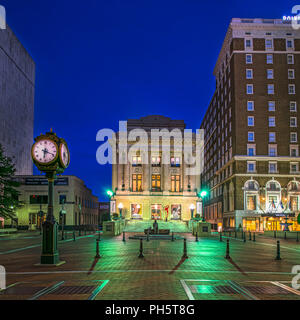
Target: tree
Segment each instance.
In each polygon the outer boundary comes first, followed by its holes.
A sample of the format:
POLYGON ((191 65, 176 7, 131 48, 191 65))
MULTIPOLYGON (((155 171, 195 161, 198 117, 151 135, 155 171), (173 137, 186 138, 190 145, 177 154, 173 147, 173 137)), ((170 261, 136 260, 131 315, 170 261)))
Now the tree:
POLYGON ((20 207, 21 205, 20 201, 18 200, 20 193, 16 188, 20 185, 18 182, 13 179, 16 170, 11 158, 5 156, 3 148, 0 143, 0 217, 5 219, 9 219, 16 220, 15 209, 20 207))

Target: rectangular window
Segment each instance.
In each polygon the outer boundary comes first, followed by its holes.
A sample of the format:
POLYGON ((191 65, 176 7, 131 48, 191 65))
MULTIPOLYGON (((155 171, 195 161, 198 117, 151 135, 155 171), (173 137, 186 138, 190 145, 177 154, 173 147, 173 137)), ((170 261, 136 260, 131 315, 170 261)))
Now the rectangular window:
POLYGON ((286 41, 286 45, 287 49, 293 49, 294 47, 294 41, 291 39, 287 39, 286 41))
POLYGON ((271 144, 273 145, 269 145, 269 156, 273 157, 277 156, 277 145, 271 144))
POLYGON ((265 39, 265 49, 267 50, 271 50, 273 47, 273 40, 271 39, 265 39))
POLYGON ((273 112, 271 111, 275 111, 275 101, 268 101, 268 111, 273 112))
POLYGON ((252 64, 252 54, 246 54, 246 64, 252 64))
POLYGON ((248 132, 248 141, 250 142, 254 142, 254 132, 248 132))
POLYGON ((246 79, 252 79, 253 77, 253 70, 251 69, 246 69, 246 79))
POLYGON ((160 167, 161 165, 161 157, 152 157, 151 161, 152 167, 160 167))
POLYGON ((253 94, 253 84, 247 84, 246 90, 247 92, 247 94, 253 94))
POLYGON ((247 101, 247 111, 254 111, 254 101, 247 101))
POLYGON ((46 195, 30 195, 30 204, 48 204, 48 196, 46 195))
POLYGON ((275 125, 275 117, 269 117, 269 127, 275 127, 276 123, 275 125))
POLYGON ((140 174, 133 174, 132 177, 132 191, 135 192, 141 192, 142 190, 142 175, 140 174))
POLYGON ((171 178, 171 191, 174 192, 180 192, 180 175, 172 175, 171 178))
POLYGON ((132 166, 142 166, 141 161, 142 163, 142 160, 140 156, 136 156, 132 157, 132 166))
POLYGON ((289 69, 288 72, 288 79, 295 79, 295 70, 293 69, 289 69))
POLYGON ((297 112, 297 103, 294 101, 290 101, 290 112, 297 112))
POLYGON ((274 94, 274 84, 268 84, 267 87, 268 94, 274 94))
POLYGON ((267 69, 267 79, 273 79, 274 77, 274 70, 272 69, 267 69))
POLYGON ((273 55, 271 54, 267 54, 267 64, 273 64, 273 55))
POLYGON ((152 175, 152 191, 161 191, 161 176, 159 175, 152 175))
POLYGON ((248 173, 252 173, 256 171, 256 163, 251 161, 252 162, 248 161, 247 164, 247 171, 248 173))
POLYGON ((295 85, 293 84, 289 84, 288 87, 288 93, 291 94, 295 94, 295 85))
POLYGON ((255 156, 256 154, 256 146, 254 145, 249 145, 251 144, 247 145, 247 155, 250 156, 255 156))
POLYGON ((295 117, 290 117, 290 127, 297 127, 297 118, 295 117))
POLYGON ((277 173, 277 163, 275 162, 269 162, 269 173, 277 173))
POLYGON ((252 39, 246 39, 245 42, 245 48, 247 49, 252 48, 252 39))
POLYGON ((248 116, 248 126, 254 126, 254 117, 252 116, 248 116))
POLYGON ((59 204, 65 204, 67 201, 66 195, 59 195, 59 204))
POLYGON ((293 173, 298 173, 298 163, 291 163, 290 166, 290 172, 293 173))
POLYGON ((180 167, 180 158, 178 157, 172 157, 170 163, 171 163, 171 167, 180 167))
POLYGON ((292 54, 288 54, 287 57, 287 64, 294 64, 294 55, 292 54))
POLYGON ((293 157, 298 157, 298 146, 296 145, 290 145, 290 156, 293 157))
POLYGON ((276 133, 274 132, 269 132, 269 142, 276 142, 276 133))
POLYGON ((290 142, 294 143, 297 142, 297 133, 295 132, 291 132, 290 135, 290 142))
POLYGON ((247 210, 256 210, 256 204, 257 200, 256 199, 256 195, 247 195, 247 210))

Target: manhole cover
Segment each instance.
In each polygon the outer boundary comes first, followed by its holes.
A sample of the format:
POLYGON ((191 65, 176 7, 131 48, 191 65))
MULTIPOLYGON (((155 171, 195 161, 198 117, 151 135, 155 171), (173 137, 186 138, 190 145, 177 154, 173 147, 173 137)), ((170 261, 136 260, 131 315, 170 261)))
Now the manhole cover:
POLYGON ((283 288, 275 286, 244 286, 244 288, 251 292, 253 294, 257 294, 266 295, 270 294, 271 295, 276 295, 285 294, 287 295, 291 293, 283 288))
POLYGON ((98 287, 96 286, 64 286, 60 287, 56 290, 52 292, 51 293, 51 294, 56 295, 71 295, 86 294, 90 294, 98 287))

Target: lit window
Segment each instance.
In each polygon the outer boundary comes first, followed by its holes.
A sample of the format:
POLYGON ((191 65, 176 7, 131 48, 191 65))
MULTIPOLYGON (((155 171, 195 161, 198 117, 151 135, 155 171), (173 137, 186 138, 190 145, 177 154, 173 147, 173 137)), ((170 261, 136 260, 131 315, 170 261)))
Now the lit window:
POLYGON ((267 69, 267 79, 273 79, 274 77, 274 70, 272 69, 267 69))
POLYGON ((267 64, 273 64, 273 55, 271 54, 267 54, 267 64))
POLYGON ((253 77, 253 70, 251 69, 246 69, 246 79, 252 79, 253 77))
POLYGON ((171 167, 180 167, 180 158, 178 157, 172 157, 171 160, 171 167))
POLYGON ((161 165, 161 158, 159 157, 152 157, 152 161, 151 164, 152 162, 152 167, 160 167, 161 165))
POLYGON ((277 156, 277 145, 272 145, 274 144, 270 145, 269 146, 269 156, 273 156, 271 157, 277 156))
POLYGON ((290 142, 293 142, 291 143, 297 142, 297 133, 295 132, 291 132, 290 135, 290 142))
POLYGON ((269 142, 276 142, 276 133, 274 132, 269 132, 269 142))
POLYGON ((254 132, 248 132, 248 141, 250 142, 254 142, 254 132))
POLYGON ((287 57, 287 63, 290 64, 294 64, 294 55, 292 54, 288 54, 287 57))
POLYGON ((171 191, 174 192, 179 192, 180 190, 180 176, 178 175, 172 175, 171 178, 171 191))
POLYGON ((275 111, 275 101, 268 101, 268 111, 275 111))
POLYGON ((143 165, 141 163, 142 161, 140 156, 136 156, 132 158, 132 166, 139 166, 143 165))
POLYGON ((295 117, 290 117, 290 127, 297 127, 297 118, 295 117))
POLYGON ((252 54, 246 54, 246 64, 252 64, 252 54))
POLYGON ((254 111, 254 101, 247 101, 247 111, 254 111))
POLYGON ((289 84, 288 87, 288 93, 291 94, 295 94, 295 85, 293 84, 289 84))
POLYGON ((272 84, 268 84, 267 90, 268 88, 268 94, 274 94, 274 85, 272 84))
POLYGON ((269 119, 269 127, 275 127, 275 117, 269 117, 268 121, 269 119))
POLYGON ((254 117, 252 116, 248 116, 248 126, 254 126, 254 117))
POLYGON ((288 79, 294 79, 295 77, 295 70, 293 69, 289 69, 288 72, 288 79))
POLYGON ((133 174, 132 177, 132 191, 135 192, 141 192, 142 190, 142 175, 140 174, 133 174))
POLYGON ((291 101, 290 104, 290 112, 297 112, 297 105, 295 101, 291 101))
POLYGON ((251 84, 247 84, 247 94, 253 94, 253 85, 251 84))

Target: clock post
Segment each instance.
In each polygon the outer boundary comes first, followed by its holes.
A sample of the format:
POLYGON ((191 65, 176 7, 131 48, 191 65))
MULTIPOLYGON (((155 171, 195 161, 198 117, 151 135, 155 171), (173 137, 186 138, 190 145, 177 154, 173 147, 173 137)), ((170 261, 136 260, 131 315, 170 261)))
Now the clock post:
POLYGON ((34 163, 40 171, 44 172, 48 181, 48 208, 46 220, 43 224, 43 227, 41 265, 50 265, 55 266, 63 264, 65 262, 60 262, 58 248, 58 224, 54 215, 54 182, 57 174, 62 174, 69 164, 70 160, 69 151, 65 140, 56 136, 57 135, 51 131, 34 139, 36 141, 32 148, 32 158, 34 163))

